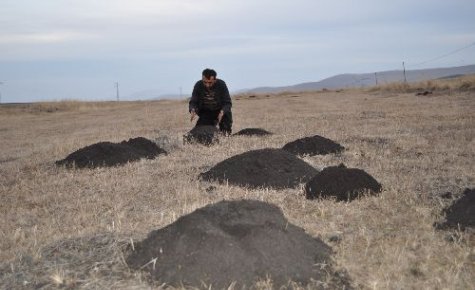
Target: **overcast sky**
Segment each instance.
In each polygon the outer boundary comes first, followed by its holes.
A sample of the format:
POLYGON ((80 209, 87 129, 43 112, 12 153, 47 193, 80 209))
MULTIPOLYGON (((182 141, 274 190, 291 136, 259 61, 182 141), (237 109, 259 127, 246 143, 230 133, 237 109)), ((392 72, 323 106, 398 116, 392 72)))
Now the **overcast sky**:
POLYGON ((205 67, 214 68, 232 91, 261 86, 281 86, 320 80, 341 73, 362 73, 401 69, 404 60, 407 70, 475 64, 475 0, 403 0, 393 1, 359 0, 322 1, 310 0, 169 0, 42 0, 0 0, 0 90, 3 102, 21 102, 70 99, 87 100, 115 100, 115 82, 119 82, 120 94, 126 100, 148 95, 181 94, 186 98, 205 67))

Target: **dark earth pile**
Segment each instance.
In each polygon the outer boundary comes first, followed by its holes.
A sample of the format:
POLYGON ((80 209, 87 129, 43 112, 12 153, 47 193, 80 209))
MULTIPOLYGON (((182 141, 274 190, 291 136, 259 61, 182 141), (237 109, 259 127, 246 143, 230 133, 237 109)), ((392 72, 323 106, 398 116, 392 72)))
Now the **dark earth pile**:
POLYGON ((296 155, 311 155, 309 156, 318 155, 323 155, 331 153, 338 153, 345 149, 344 147, 337 143, 329 139, 317 135, 310 137, 305 137, 288 143, 281 148, 296 155))
POLYGON ((272 135, 272 133, 260 128, 245 128, 234 134, 235 135, 255 136, 259 136, 272 135))
POLYGON ((212 285, 212 289, 227 289, 234 281, 237 289, 248 288, 258 280, 264 280, 269 276, 272 280, 275 289, 287 284, 289 280, 307 285, 311 279, 319 281, 332 281, 334 288, 340 288, 347 283, 334 273, 328 265, 331 261, 331 250, 325 243, 306 234, 304 230, 288 222, 278 207, 264 202, 249 200, 241 201, 224 201, 198 209, 192 213, 182 217, 172 224, 150 233, 146 239, 135 245, 135 250, 125 259, 132 269, 149 271, 154 280, 174 286, 197 287, 201 288, 212 285))
POLYGON ((200 174, 201 179, 210 181, 217 180, 222 183, 227 183, 240 186, 248 186, 252 188, 267 187, 278 189, 297 187, 301 183, 305 183, 319 172, 311 166, 294 155, 280 149, 260 149, 247 152, 234 156, 219 163, 208 171, 200 174))
POLYGON ((305 185, 305 191, 307 199, 335 197, 337 201, 350 201, 358 198, 361 193, 369 193, 373 194, 381 192, 382 188, 380 184, 371 176, 363 170, 354 168, 347 168, 342 164, 342 165, 325 168, 305 185))
POLYGON ((446 221, 441 224, 436 225, 442 229, 452 228, 464 230, 468 227, 475 229, 475 188, 471 189, 466 189, 463 193, 461 198, 460 198, 449 207, 444 210, 446 217, 446 221))
POLYGON ((183 136, 184 143, 199 143, 208 146, 218 143, 219 143, 218 134, 219 133, 218 129, 214 126, 209 126, 205 125, 207 126, 196 126, 189 132, 183 136))
POLYGON ((166 152, 151 141, 143 137, 139 137, 118 143, 104 142, 97 143, 80 149, 72 153, 62 160, 56 161, 56 165, 64 165, 68 167, 74 167, 82 168, 89 167, 87 168, 106 167, 120 165, 143 158, 153 159, 160 154, 166 154, 166 152))

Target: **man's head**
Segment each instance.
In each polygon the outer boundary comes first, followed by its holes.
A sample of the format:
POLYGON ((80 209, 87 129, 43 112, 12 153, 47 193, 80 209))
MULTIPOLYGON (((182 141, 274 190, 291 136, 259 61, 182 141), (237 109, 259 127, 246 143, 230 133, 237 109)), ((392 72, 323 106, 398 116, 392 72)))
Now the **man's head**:
POLYGON ((203 70, 202 75, 202 80, 206 88, 210 88, 216 83, 216 79, 217 73, 212 69, 206 68, 208 69, 203 70))

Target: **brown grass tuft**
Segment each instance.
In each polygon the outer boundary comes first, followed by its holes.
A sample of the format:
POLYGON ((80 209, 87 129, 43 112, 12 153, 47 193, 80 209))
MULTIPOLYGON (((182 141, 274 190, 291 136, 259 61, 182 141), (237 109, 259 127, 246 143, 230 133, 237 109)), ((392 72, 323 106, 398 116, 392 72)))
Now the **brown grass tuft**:
POLYGON ((419 82, 412 83, 396 82, 388 84, 373 87, 366 89, 370 92, 383 92, 406 93, 411 93, 423 91, 428 91, 432 92, 437 91, 446 93, 448 92, 475 91, 475 75, 469 75, 467 76, 458 77, 451 79, 445 79, 431 80, 419 82))

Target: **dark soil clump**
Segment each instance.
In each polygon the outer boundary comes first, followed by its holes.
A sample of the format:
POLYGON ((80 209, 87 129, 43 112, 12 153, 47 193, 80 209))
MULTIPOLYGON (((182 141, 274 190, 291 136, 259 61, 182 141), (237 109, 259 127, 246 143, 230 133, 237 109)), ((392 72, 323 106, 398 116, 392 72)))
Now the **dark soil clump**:
POLYGON ((426 91, 428 90, 422 92, 418 92, 417 91, 416 96, 426 96, 432 94, 432 91, 426 91))
POLYGON ((189 132, 183 136, 184 143, 191 143, 189 144, 197 143, 208 146, 218 143, 219 143, 218 135, 219 131, 216 127, 212 126, 208 126, 207 125, 203 126, 196 126, 189 132))
POLYGON ((87 168, 106 167, 121 165, 129 162, 136 161, 142 158, 153 159, 160 154, 166 154, 167 152, 148 139, 141 137, 139 137, 118 143, 102 142, 87 146, 72 153, 64 159, 56 161, 56 165, 63 165, 67 167, 87 168))
POLYGON ((305 185, 305 191, 307 199, 325 198, 330 197, 335 197, 337 201, 351 201, 357 198, 364 193, 368 193, 375 194, 381 192, 382 188, 380 184, 371 176, 363 170, 354 168, 347 168, 342 164, 339 166, 328 167, 324 169, 305 185))
POLYGON ((245 128, 234 134, 235 135, 255 136, 259 136, 272 135, 272 133, 260 128, 245 128))
POLYGON ((462 196, 449 207, 444 210, 446 217, 446 222, 436 225, 440 229, 446 229, 451 228, 464 230, 468 227, 475 229, 475 188, 471 189, 467 189, 463 192, 462 196))
POLYGON ((338 153, 344 150, 345 148, 339 144, 329 139, 317 135, 310 137, 305 137, 286 144, 284 145, 282 149, 294 154, 299 155, 311 155, 309 156, 318 155, 324 155, 332 153, 338 153))
POLYGON ((201 179, 210 181, 217 180, 222 183, 227 183, 240 186, 248 186, 252 188, 267 187, 278 189, 297 187, 301 183, 305 183, 318 173, 316 169, 294 155, 280 149, 260 149, 247 152, 234 156, 219 163, 208 171, 200 174, 201 179))
POLYGON ((241 201, 224 201, 198 209, 192 213, 182 217, 172 224, 149 233, 148 237, 135 245, 135 250, 127 257, 126 261, 132 269, 149 271, 153 280, 177 287, 192 287, 220 289, 226 289, 234 282, 236 289, 248 289, 259 280, 271 278, 275 289, 287 285, 289 280, 305 285, 312 283, 311 279, 318 281, 331 281, 333 288, 340 288, 349 284, 331 270, 331 249, 322 241, 306 234, 304 230, 288 222, 278 207, 264 202, 249 200, 241 201))

